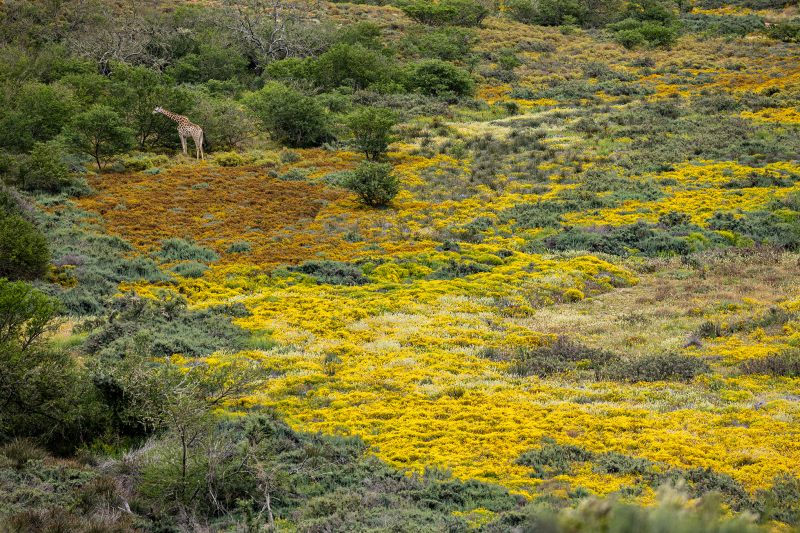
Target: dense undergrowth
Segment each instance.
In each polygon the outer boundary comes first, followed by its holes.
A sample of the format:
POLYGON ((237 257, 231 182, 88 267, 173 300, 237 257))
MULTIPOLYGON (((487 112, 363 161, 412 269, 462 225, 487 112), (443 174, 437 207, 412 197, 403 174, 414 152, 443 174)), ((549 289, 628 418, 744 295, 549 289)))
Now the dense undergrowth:
POLYGON ((488 532, 787 531, 798 524, 800 449, 795 428, 800 411, 800 255, 800 74, 798 5, 768 0, 665 2, 510 1, 500 7, 471 0, 290 5, 277 28, 257 1, 110 6, 13 0, 0 7, 0 277, 0 298, 0 531, 480 531, 488 532), (151 111, 157 105, 185 115, 205 129, 205 163, 180 155, 175 123, 151 111))

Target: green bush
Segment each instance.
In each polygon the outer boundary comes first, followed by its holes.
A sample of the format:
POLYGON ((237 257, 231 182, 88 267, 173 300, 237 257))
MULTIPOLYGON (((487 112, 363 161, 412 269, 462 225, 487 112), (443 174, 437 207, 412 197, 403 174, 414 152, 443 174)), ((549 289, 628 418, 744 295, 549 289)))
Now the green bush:
POLYGON ((235 152, 221 152, 223 153, 216 154, 213 161, 216 165, 224 167, 233 167, 240 166, 244 164, 244 159, 240 155, 235 152))
POLYGON ((245 105, 249 107, 265 131, 276 140, 287 143, 293 147, 303 147, 319 145, 326 141, 330 137, 328 123, 324 109, 311 97, 305 95, 299 91, 285 86, 276 82, 270 82, 260 91, 247 95, 244 100, 245 105))
POLYGON ((475 85, 468 73, 447 62, 436 60, 428 60, 411 66, 408 71, 406 83, 409 90, 418 91, 426 95, 434 95, 453 94, 463 96, 473 93, 475 85))
POLYGON ((448 28, 432 28, 424 26, 418 26, 409 29, 399 45, 410 55, 417 55, 424 58, 432 58, 447 61, 457 61, 469 56, 474 46, 478 41, 477 33, 473 30, 447 27, 448 28))
POLYGON ((155 357, 170 357, 174 354, 181 354, 187 357, 196 357, 210 354, 218 350, 240 351, 247 343, 252 334, 231 322, 225 309, 188 310, 185 298, 171 293, 162 293, 159 300, 140 297, 134 293, 113 301, 105 310, 109 317, 100 328, 89 335, 81 349, 91 355, 98 355, 102 360, 115 361, 135 349, 155 357))
POLYGON ((36 226, 24 218, 19 206, 6 190, 0 190, 0 278, 7 278, 13 280, 33 280, 43 277, 49 270, 50 255, 45 236, 38 230, 36 226))
POLYGON ((77 110, 77 105, 68 88, 63 86, 49 85, 33 82, 27 82, 8 94, 13 95, 0 99, 0 145, 24 152, 32 150, 37 142, 44 143, 56 137, 62 130, 77 110))
POLYGON ((219 255, 212 251, 204 247, 179 238, 172 238, 161 241, 161 249, 154 254, 164 262, 187 261, 194 261, 211 262, 219 260, 219 255))
POLYGON ((302 273, 315 279, 318 284, 343 285, 348 286, 364 285, 371 282, 369 278, 364 275, 362 269, 355 265, 327 260, 322 261, 307 261, 298 266, 292 266, 285 268, 290 272, 302 273))
POLYGON ((59 158, 59 148, 53 144, 35 143, 28 160, 20 169, 20 187, 25 190, 57 193, 71 184, 70 172, 59 158))
POLYGON ((205 264, 194 262, 184 262, 174 266, 171 270, 183 277, 196 279, 202 277, 203 275, 209 269, 205 264))
POLYGON ((800 42, 800 24, 788 22, 781 22, 776 24, 771 25, 766 31, 768 37, 790 43, 796 43, 800 42))
POLYGON ((127 127, 125 121, 111 108, 107 106, 95 106, 88 111, 75 116, 70 123, 64 130, 64 135, 68 148, 77 153, 81 153, 91 156, 95 161, 100 171, 115 157, 119 154, 125 152, 135 145, 134 131, 127 127))
POLYGON ((580 367, 594 371, 596 378, 600 378, 602 371, 606 366, 619 358, 618 354, 598 348, 589 347, 570 340, 564 336, 560 336, 553 344, 521 350, 515 357, 508 370, 513 374, 525 377, 535 375, 541 377, 545 377, 574 370, 580 367))
POLYGON ((359 44, 353 45, 340 43, 321 55, 313 64, 313 75, 317 84, 326 90, 330 90, 342 86, 346 86, 356 90, 362 90, 392 78, 395 74, 396 69, 388 58, 376 51, 364 47, 359 44))
POLYGON ((140 172, 152 168, 153 164, 149 157, 134 157, 123 160, 123 165, 126 170, 133 172, 140 172))
POLYGON ((434 2, 426 0, 418 0, 415 2, 401 7, 402 11, 411 19, 420 24, 438 27, 448 24, 457 16, 457 9, 454 7, 444 2, 434 2))
POLYGON ((787 352, 777 355, 773 355, 755 359, 746 360, 739 363, 739 369, 744 374, 755 374, 768 375, 780 377, 800 377, 800 358, 796 352, 787 352))
POLYGON ((517 464, 531 468, 530 476, 539 479, 548 479, 560 475, 572 473, 572 463, 589 461, 594 457, 593 453, 576 446, 568 444, 564 445, 557 444, 552 438, 544 437, 542 447, 524 452, 513 462, 517 464))
POLYGON ((689 382, 696 376, 709 370, 709 365, 705 361, 694 356, 675 353, 658 353, 660 354, 645 355, 634 358, 618 359, 604 370, 604 376, 616 381, 647 382, 675 380, 689 382))
POLYGON ((345 188, 355 192, 361 202, 369 206, 378 207, 388 205, 400 190, 400 180, 393 172, 393 167, 389 164, 380 164, 369 162, 363 162, 346 178, 343 184, 345 188))
POLYGON ((387 109, 365 108, 347 117, 347 125, 354 138, 354 143, 358 150, 366 155, 369 160, 379 159, 388 149, 389 144, 395 140, 392 132, 397 120, 395 114, 387 109))

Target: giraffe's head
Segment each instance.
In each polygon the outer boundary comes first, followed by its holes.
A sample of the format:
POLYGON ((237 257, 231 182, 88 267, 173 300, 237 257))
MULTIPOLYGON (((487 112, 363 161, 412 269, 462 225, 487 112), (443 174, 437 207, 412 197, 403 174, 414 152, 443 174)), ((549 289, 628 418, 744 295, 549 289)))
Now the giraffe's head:
POLYGON ((164 110, 159 106, 153 110, 153 114, 161 113, 164 110))

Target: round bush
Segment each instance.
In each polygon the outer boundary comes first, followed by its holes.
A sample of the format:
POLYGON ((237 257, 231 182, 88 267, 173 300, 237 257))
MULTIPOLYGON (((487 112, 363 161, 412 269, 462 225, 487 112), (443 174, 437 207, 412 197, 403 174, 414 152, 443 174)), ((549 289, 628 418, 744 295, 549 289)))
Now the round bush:
POLYGON ((461 96, 471 94, 474 89, 475 85, 468 73, 447 62, 439 60, 430 60, 419 63, 412 67, 407 77, 407 82, 409 90, 415 90, 427 95, 437 95, 451 93, 461 96))
POLYGON ((400 190, 399 178, 392 173, 393 167, 389 164, 379 164, 368 162, 362 162, 343 183, 344 187, 356 193, 364 204, 375 207, 388 205, 400 190))

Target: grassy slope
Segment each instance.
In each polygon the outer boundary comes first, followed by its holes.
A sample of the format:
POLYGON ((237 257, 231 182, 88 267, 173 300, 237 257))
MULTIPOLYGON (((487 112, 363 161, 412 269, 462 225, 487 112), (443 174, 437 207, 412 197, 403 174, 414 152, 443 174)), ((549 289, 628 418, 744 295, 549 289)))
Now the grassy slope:
MULTIPOLYGON (((672 51, 630 52, 581 31, 566 36, 551 28, 534 28, 490 18, 481 33, 480 50, 493 51, 531 39, 555 44, 557 53, 520 53, 526 64, 514 71, 527 87, 559 78, 585 79, 581 65, 596 60, 629 74, 655 92, 632 102, 604 95, 595 103, 558 98, 515 99, 524 113, 510 118, 497 108, 453 109, 450 117, 418 119, 400 128, 413 133, 394 146, 391 157, 404 187, 391 210, 367 211, 340 192, 305 183, 270 180, 263 168, 221 169, 208 164, 178 168, 158 176, 106 175, 91 182, 99 194, 77 200, 80 208, 100 213, 106 231, 123 235, 143 251, 162 238, 191 236, 224 258, 199 280, 179 279, 173 284, 198 307, 235 300, 244 302, 255 314, 238 322, 252 331, 269 331, 281 346, 243 355, 268 360, 283 371, 253 402, 276 404, 299 429, 361 435, 377 455, 397 467, 446 466, 458 477, 499 483, 527 496, 546 495, 567 501, 578 486, 600 496, 619 491, 643 502, 653 501, 653 489, 623 492, 634 477, 596 472, 588 462, 550 480, 533 479, 514 459, 547 436, 595 451, 616 451, 685 468, 702 466, 727 474, 751 491, 770 487, 777 475, 796 474, 800 458, 795 421, 800 413, 797 378, 742 376, 735 364, 797 345, 798 319, 756 327, 772 307, 797 312, 796 254, 708 255, 689 267, 675 259, 581 258, 584 253, 523 254, 524 239, 541 233, 499 224, 481 236, 483 244, 462 244, 460 253, 436 249, 453 228, 524 202, 548 199, 581 183, 584 171, 596 167, 620 171, 620 162, 633 153, 632 139, 619 136, 613 117, 644 102, 668 99, 685 108, 705 91, 786 88, 800 81, 796 47, 744 39, 731 42, 684 37, 672 51), (690 382, 626 383, 594 381, 587 371, 543 378, 509 375, 506 364, 480 357, 487 347, 505 351, 549 342, 560 333, 637 358, 663 350, 683 351, 711 362, 713 371, 690 382), (532 154, 523 152, 501 159, 498 172, 488 182, 472 181, 468 168, 481 153, 480 146, 457 153, 445 145, 491 134, 499 145, 509 141, 513 121, 536 120, 555 156, 543 164, 549 174, 537 184, 524 166, 532 154), (373 284, 351 288, 321 285, 302 275, 264 273, 280 263, 296 264, 309 259, 362 260, 373 284), (746 317, 753 325, 693 348, 683 346, 704 321, 731 324, 746 317), (452 259, 490 265, 491 272, 438 282, 422 279, 452 259), (583 114, 611 124, 607 133, 588 137, 571 128, 583 114), (250 254, 226 254, 227 246, 241 239, 252 243, 250 254), (629 66, 646 55, 656 62, 655 70, 629 66), (589 299, 567 304, 568 289, 578 289, 589 299), (725 68, 732 62, 744 63, 746 70, 725 68)), ((663 197, 649 201, 631 199, 612 207, 564 214, 565 221, 579 226, 657 221, 659 213, 680 209, 702 226, 713 210, 759 209, 775 198, 796 193, 797 186, 721 190, 718 184, 752 172, 751 168, 701 154, 666 171, 644 171, 642 179, 674 178, 674 184, 660 186, 663 197)), ((733 113, 750 122, 754 137, 772 138, 800 123, 795 107, 733 113)), ((358 159, 353 153, 305 150, 301 161, 279 168, 312 167, 310 179, 353 166, 358 159)), ((337 16, 370 16, 400 32, 409 23, 394 8, 339 7, 337 16)), ((489 104, 510 99, 511 86, 483 83, 478 96, 489 104)), ((796 161, 777 160, 756 172, 798 172, 796 161)), ((156 287, 142 283, 122 286, 147 294, 156 287)))

